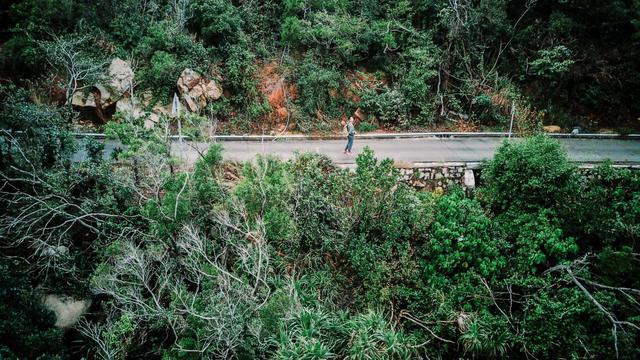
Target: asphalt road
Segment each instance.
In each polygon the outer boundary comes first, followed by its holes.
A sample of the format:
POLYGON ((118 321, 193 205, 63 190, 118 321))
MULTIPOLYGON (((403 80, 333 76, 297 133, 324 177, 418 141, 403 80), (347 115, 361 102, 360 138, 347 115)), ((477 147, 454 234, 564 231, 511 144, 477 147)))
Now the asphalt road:
MULTIPOLYGON (((478 162, 491 158, 497 147, 505 140, 498 138, 433 138, 411 139, 364 139, 360 140, 356 139, 353 150, 355 154, 347 155, 342 153, 346 141, 331 140, 273 141, 258 142, 254 141, 241 141, 221 142, 225 150, 224 155, 226 159, 242 161, 254 158, 256 154, 274 154, 284 159, 292 158, 295 152, 312 152, 325 153, 338 164, 350 164, 355 162, 356 154, 366 146, 372 148, 379 159, 389 157, 397 160, 411 163, 428 162, 478 162)), ((590 139, 558 139, 567 151, 571 160, 578 162, 597 162, 609 159, 615 162, 640 162, 640 141, 632 140, 590 139)), ((198 154, 194 147, 204 151, 208 144, 184 142, 181 146, 177 141, 171 149, 174 154, 189 163, 197 160, 198 154)))
MULTIPOLYGON (((274 154, 283 159, 289 159, 297 152, 316 152, 326 154, 338 164, 354 164, 357 153, 367 146, 371 147, 379 159, 389 157, 399 161, 412 163, 427 162, 478 162, 491 158, 495 150, 504 139, 498 138, 430 138, 408 139, 360 139, 356 138, 352 156, 341 153, 347 141, 331 140, 246 141, 223 141, 224 155, 227 160, 243 161, 252 159, 258 154, 274 154)), ((620 163, 640 163, 640 140, 596 139, 563 139, 559 140, 568 153, 571 160, 578 162, 598 162, 607 159, 620 163)), ((193 164, 199 157, 197 149, 202 152, 206 151, 208 144, 204 143, 174 141, 171 154, 182 159, 188 165, 193 164)), ((107 140, 105 144, 105 158, 115 149, 120 146, 118 142, 107 140)), ((82 159, 85 154, 77 153, 76 160, 82 159)), ((510 141, 519 141, 518 138, 510 141)))

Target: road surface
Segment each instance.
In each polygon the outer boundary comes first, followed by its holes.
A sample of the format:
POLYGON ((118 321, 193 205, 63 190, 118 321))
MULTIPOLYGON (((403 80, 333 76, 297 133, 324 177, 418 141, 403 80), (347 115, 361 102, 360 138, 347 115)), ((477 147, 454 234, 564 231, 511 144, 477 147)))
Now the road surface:
MULTIPOLYGON (((225 159, 240 161, 253 159, 258 154, 274 154, 283 159, 288 159, 294 156, 295 152, 316 152, 325 154, 338 164, 350 164, 355 162, 356 153, 368 146, 373 149, 378 158, 390 157, 396 160, 410 163, 433 162, 480 162, 492 157, 496 149, 504 139, 496 138, 432 138, 410 139, 366 139, 360 140, 356 139, 352 155, 346 155, 342 153, 346 141, 326 140, 252 141, 234 141, 222 142, 225 159)), ((579 162, 598 162, 607 159, 622 163, 640 163, 640 140, 588 139, 559 139, 572 161, 579 162)), ((172 153, 183 160, 188 164, 192 164, 199 156, 195 148, 204 151, 208 144, 188 142, 182 144, 175 142, 172 147, 172 153)))
MULTIPOLYGON (((379 159, 389 157, 396 160, 410 163, 433 162, 480 162, 492 157, 496 149, 504 139, 492 137, 484 138, 428 138, 406 139, 360 139, 356 138, 352 156, 341 153, 346 141, 332 140, 298 140, 276 141, 223 141, 224 155, 227 160, 243 161, 252 159, 258 154, 274 154, 283 159, 289 159, 297 152, 316 152, 325 154, 338 164, 351 164, 355 162, 356 154, 366 146, 371 147, 379 159)), ((598 162, 607 159, 620 163, 640 163, 640 140, 600 139, 578 139, 564 138, 559 140, 568 153, 570 160, 577 162, 598 162)), ((188 165, 192 165, 199 157, 197 149, 204 153, 208 145, 204 143, 173 141, 172 154, 181 159, 188 165)), ((121 146, 118 141, 105 140, 105 157, 108 157, 113 150, 121 146)), ((85 158, 85 154, 80 151, 75 157, 76 161, 85 158)), ((520 141, 518 138, 511 141, 520 141)))

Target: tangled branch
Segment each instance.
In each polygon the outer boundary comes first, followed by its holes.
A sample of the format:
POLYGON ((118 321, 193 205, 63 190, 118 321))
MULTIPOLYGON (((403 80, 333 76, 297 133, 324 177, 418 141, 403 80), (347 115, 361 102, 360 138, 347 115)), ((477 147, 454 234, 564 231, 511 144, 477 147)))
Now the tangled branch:
POLYGON ((588 265, 588 259, 592 256, 586 253, 582 258, 576 260, 572 263, 568 265, 561 264, 553 267, 544 272, 549 273, 559 271, 566 273, 570 279, 582 292, 599 311, 608 319, 611 324, 611 330, 614 342, 614 346, 617 359, 619 355, 618 344, 618 330, 624 331, 626 326, 640 331, 640 326, 628 321, 618 320, 615 314, 599 302, 587 288, 585 284, 608 290, 614 290, 622 293, 628 297, 632 297, 632 294, 636 296, 640 295, 640 290, 631 288, 603 285, 577 276, 574 272, 574 268, 577 266, 583 267, 588 265))

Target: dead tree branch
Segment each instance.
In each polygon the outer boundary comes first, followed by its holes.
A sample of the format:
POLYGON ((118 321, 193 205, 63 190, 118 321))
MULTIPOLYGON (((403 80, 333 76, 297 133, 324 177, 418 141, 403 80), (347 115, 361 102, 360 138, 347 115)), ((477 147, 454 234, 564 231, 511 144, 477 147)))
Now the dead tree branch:
POLYGON ((618 344, 618 331, 620 330, 624 331, 626 326, 640 331, 640 326, 631 322, 627 321, 618 320, 615 314, 599 302, 587 288, 584 283, 588 283, 597 287, 612 290, 621 291, 626 294, 629 292, 634 293, 638 293, 638 289, 624 288, 618 288, 599 284, 589 281, 584 281, 584 279, 576 275, 575 274, 573 268, 577 266, 585 267, 588 263, 587 259, 591 256, 587 253, 585 256, 568 265, 560 264, 549 269, 544 273, 549 273, 559 271, 566 273, 570 279, 599 311, 608 319, 611 324, 611 329, 616 355, 616 359, 619 355, 618 344))

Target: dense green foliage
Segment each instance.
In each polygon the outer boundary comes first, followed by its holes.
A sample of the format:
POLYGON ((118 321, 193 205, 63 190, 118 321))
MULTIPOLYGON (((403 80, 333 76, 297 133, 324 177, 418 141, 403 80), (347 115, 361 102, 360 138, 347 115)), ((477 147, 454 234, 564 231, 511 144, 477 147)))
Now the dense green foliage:
POLYGON ((445 194, 417 190, 402 181, 392 159, 379 160, 369 148, 358 155, 355 170, 341 169, 326 156, 302 153, 287 162, 266 155, 242 164, 224 163, 222 146, 212 145, 189 170, 170 156, 169 135, 179 124, 162 113, 154 129, 144 128, 145 118, 111 104, 100 110, 100 130, 123 144, 106 159, 100 141, 75 142, 71 130, 88 119, 86 106, 73 105, 73 94, 102 94, 97 85, 110 85, 106 70, 113 58, 126 59, 136 73, 124 97, 149 109, 171 103, 179 74, 187 67, 221 84, 222 97, 179 119, 183 133, 196 137, 215 131, 268 131, 278 127, 305 132, 338 130, 340 121, 359 109, 369 117, 357 124, 358 130, 433 128, 506 128, 513 112, 516 132, 537 133, 542 122, 564 126, 638 128, 640 75, 640 2, 630 1, 564 0, 243 0, 121 0, 115 1, 21 0, 1 2, 0 91, 0 359, 247 359, 572 358, 640 358, 640 173, 604 164, 583 175, 554 140, 538 136, 503 143, 482 169, 482 184, 472 195, 454 187, 445 194), (55 314, 43 305, 44 296, 52 294, 91 300, 91 307, 72 328, 57 329, 55 314))
MULTIPOLYGON (((68 79, 67 71, 53 54, 56 41, 62 39, 76 45, 78 63, 86 68, 117 56, 135 63, 137 95, 149 90, 158 102, 169 104, 182 69, 191 68, 222 81, 224 97, 200 112, 220 118, 228 130, 264 130, 271 111, 265 104, 263 69, 276 63, 276 74, 296 89, 296 95, 287 94, 288 121, 301 131, 337 129, 339 121, 360 106, 372 117, 368 121, 387 128, 409 128, 442 127, 455 128, 453 121, 464 120, 461 129, 484 127, 505 129, 515 103, 516 129, 527 133, 541 121, 560 125, 569 131, 575 124, 593 130, 602 127, 638 128, 640 75, 637 70, 640 66, 640 6, 637 1, 479 0, 404 0, 400 1, 366 0, 268 0, 264 1, 196 0, 124 0, 101 2, 82 1, 24 0, 3 2, 3 35, 0 51, 0 75, 36 93, 42 102, 60 103, 59 89, 68 79)), ((99 77, 85 77, 84 86, 93 86, 99 77)))
POLYGON ((25 132, 2 132, 0 151, 0 236, 2 248, 0 286, 0 355, 4 358, 104 358, 192 359, 207 358, 327 359, 488 358, 493 357, 530 358, 638 358, 640 333, 638 232, 640 228, 640 174, 605 164, 594 169, 591 177, 581 176, 556 141, 541 136, 504 143, 483 169, 483 184, 473 196, 456 189, 444 194, 417 191, 402 181, 391 159, 378 160, 368 148, 358 156, 356 170, 340 169, 322 154, 300 154, 288 162, 265 156, 239 166, 223 162, 221 146, 212 146, 191 170, 178 170, 166 150, 161 130, 150 131, 134 124, 111 129, 129 148, 104 161, 100 144, 88 140, 86 161, 71 161, 65 123, 42 123, 42 116, 64 116, 51 107, 31 105, 19 94, 5 98, 1 114, 4 127, 25 132), (42 307, 41 297, 52 293, 93 300, 91 311, 65 333, 52 326, 54 315, 42 307))

